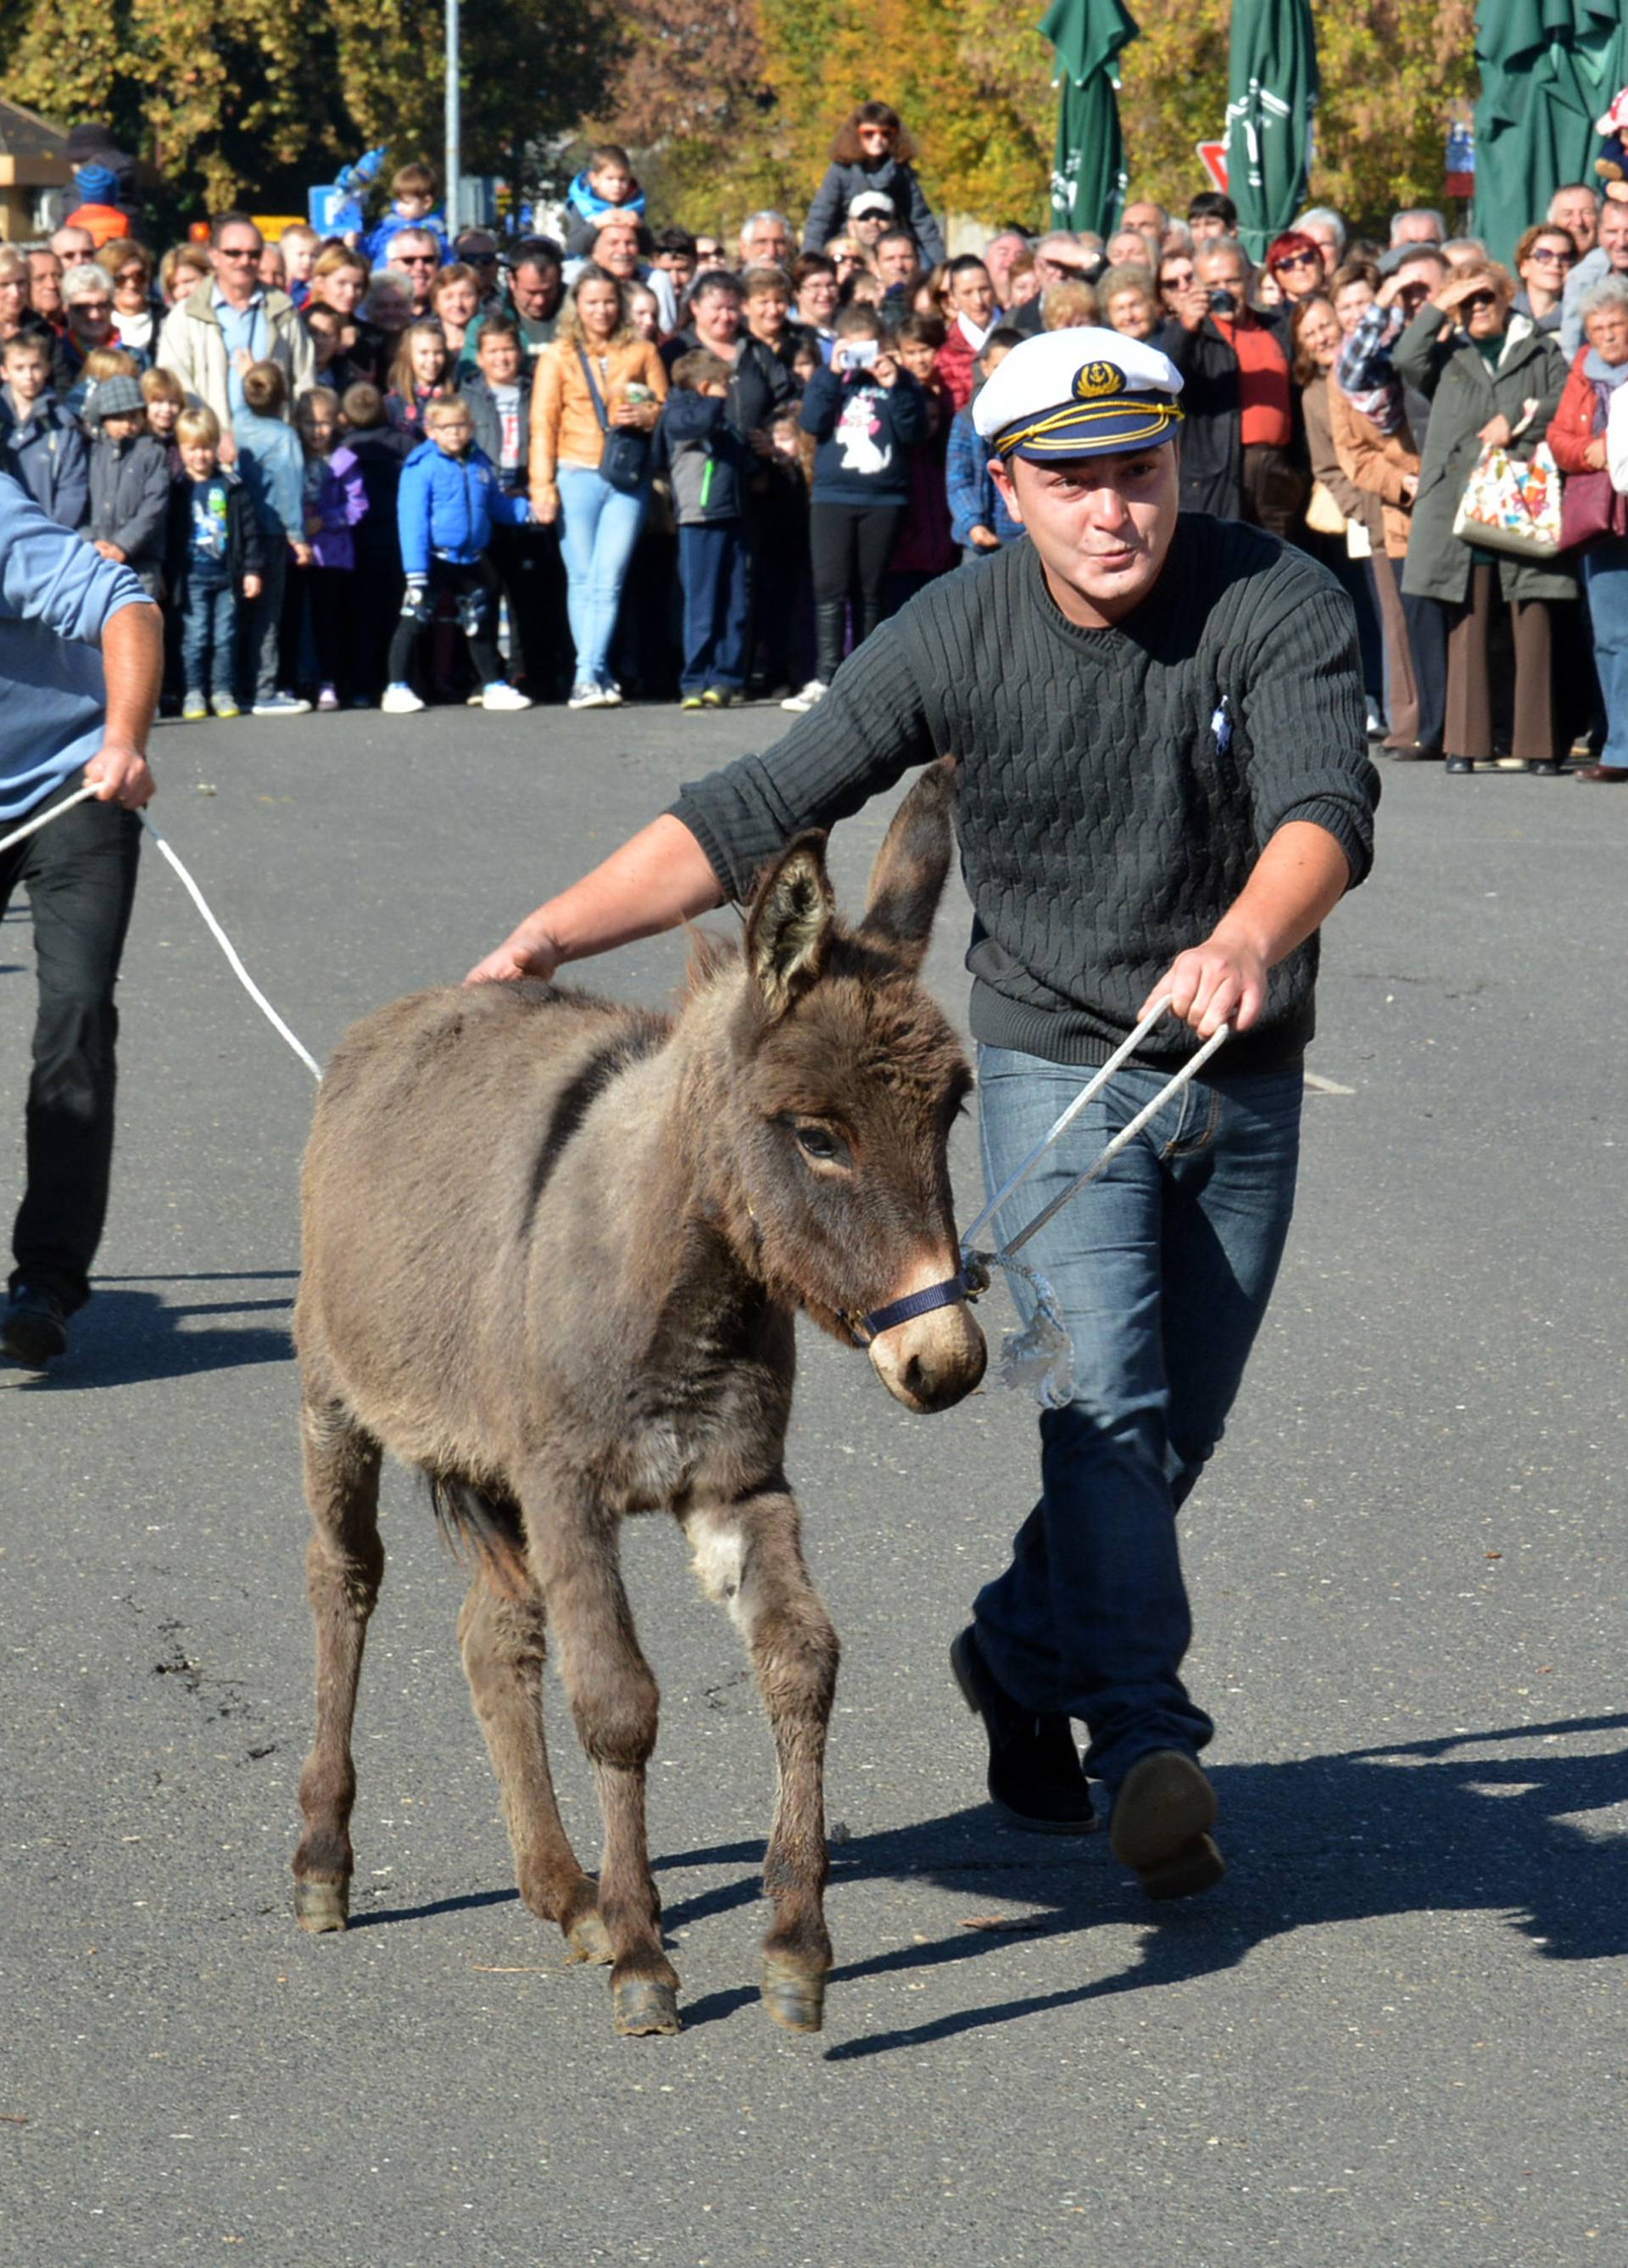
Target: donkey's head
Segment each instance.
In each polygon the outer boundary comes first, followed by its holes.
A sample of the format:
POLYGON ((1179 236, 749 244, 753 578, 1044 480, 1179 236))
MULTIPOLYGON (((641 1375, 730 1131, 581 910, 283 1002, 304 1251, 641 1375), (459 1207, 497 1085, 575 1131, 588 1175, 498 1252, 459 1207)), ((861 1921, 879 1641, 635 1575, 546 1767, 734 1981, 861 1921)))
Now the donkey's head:
POLYGON ((891 1322, 884 1310, 957 1278, 960 1263, 947 1160, 949 1134, 972 1081, 956 1034, 917 976, 953 849, 954 766, 945 761, 925 774, 897 814, 875 865, 867 913, 855 930, 838 923, 819 836, 797 837, 760 880, 746 918, 744 987, 731 1036, 736 1113, 730 1132, 759 1271, 777 1296, 801 1305, 838 1337, 866 1343, 873 1366, 896 1398, 921 1411, 950 1407, 979 1383, 986 1355, 981 1332, 960 1299, 891 1322))

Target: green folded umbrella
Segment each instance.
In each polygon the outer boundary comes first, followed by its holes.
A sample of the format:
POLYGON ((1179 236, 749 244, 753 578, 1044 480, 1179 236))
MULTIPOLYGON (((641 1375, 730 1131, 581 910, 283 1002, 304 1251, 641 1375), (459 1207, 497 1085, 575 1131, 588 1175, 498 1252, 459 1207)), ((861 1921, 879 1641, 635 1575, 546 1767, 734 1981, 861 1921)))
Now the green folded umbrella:
POLYGON ((1061 99, 1052 197, 1054 226, 1071 231, 1093 230, 1107 237, 1118 225, 1127 181, 1117 98, 1118 81, 1114 61, 1140 29, 1120 0, 1056 0, 1038 28, 1057 50, 1061 99))
POLYGON ((1232 10, 1226 146, 1229 195, 1238 210, 1240 235, 1252 259, 1258 261, 1270 240, 1287 227, 1304 201, 1310 160, 1311 124, 1320 87, 1310 0, 1236 0, 1232 10))
POLYGON ((1476 156, 1474 228, 1496 259, 1510 261, 1522 230, 1544 217, 1555 189, 1572 181, 1592 180, 1599 144, 1595 124, 1623 85, 1628 56, 1625 0, 1481 0, 1477 19, 1477 54, 1483 89, 1475 110, 1476 156))

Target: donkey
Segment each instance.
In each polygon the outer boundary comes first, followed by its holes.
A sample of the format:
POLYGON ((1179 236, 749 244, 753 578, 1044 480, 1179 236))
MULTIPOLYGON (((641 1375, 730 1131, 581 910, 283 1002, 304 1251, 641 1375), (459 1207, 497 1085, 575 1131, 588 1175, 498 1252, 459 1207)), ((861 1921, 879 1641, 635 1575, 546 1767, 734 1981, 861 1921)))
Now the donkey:
POLYGON ((764 1876, 775 1911, 763 1947, 762 1994, 770 2016, 794 2031, 819 2029, 830 1953, 822 1766, 840 1647, 806 1569, 782 1454, 793 1383, 795 1309, 867 1352, 891 1394, 917 1411, 948 1408, 980 1381, 985 1343, 964 1303, 947 1162, 948 1136, 972 1078, 956 1035, 917 977, 952 849, 953 770, 940 763, 920 779, 887 832, 858 929, 838 923, 820 836, 797 837, 759 880, 738 949, 703 940, 678 1013, 666 1018, 535 981, 414 995, 359 1022, 341 1042, 322 1086, 303 1174, 304 1269, 296 1307, 316 1654, 317 1734, 299 1786, 304 1830, 293 1861, 297 1921, 313 1933, 345 1927, 353 1863, 351 1731, 365 1631, 383 1574, 376 1500, 383 1451, 424 1472, 443 1527, 474 1562, 458 1625, 465 1669, 501 1791, 523 1899, 586 1961, 611 1962, 615 2029, 631 2035, 678 2030, 678 1978, 664 1953, 645 1834, 645 1771, 656 1734, 658 1690, 638 1644, 619 1567, 619 1521, 665 1508, 684 1529, 703 1590, 724 1604, 747 1646, 776 1742, 779 1787, 764 1876), (540 1706, 546 1631, 597 1783, 605 1838, 598 1884, 579 1865, 563 1831, 550 1778, 540 1706))

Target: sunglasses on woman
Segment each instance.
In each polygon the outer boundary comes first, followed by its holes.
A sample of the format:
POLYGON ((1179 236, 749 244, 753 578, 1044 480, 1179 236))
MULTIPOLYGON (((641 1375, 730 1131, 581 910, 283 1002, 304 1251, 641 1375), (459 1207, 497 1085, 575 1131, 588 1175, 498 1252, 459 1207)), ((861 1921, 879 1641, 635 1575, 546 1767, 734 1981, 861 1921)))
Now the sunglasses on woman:
POLYGON ((1469 313, 1483 308, 1496 307, 1500 303, 1496 294, 1487 291, 1480 291, 1468 296, 1458 303, 1460 313, 1469 313))
POLYGON ((1322 264, 1320 255, 1309 253, 1297 253, 1282 258, 1272 264, 1272 273, 1282 274, 1291 270, 1312 268, 1320 268, 1322 264))
POLYGON ((1569 268, 1575 264, 1576 254, 1554 248, 1536 247, 1528 256, 1534 263, 1542 265, 1569 268))

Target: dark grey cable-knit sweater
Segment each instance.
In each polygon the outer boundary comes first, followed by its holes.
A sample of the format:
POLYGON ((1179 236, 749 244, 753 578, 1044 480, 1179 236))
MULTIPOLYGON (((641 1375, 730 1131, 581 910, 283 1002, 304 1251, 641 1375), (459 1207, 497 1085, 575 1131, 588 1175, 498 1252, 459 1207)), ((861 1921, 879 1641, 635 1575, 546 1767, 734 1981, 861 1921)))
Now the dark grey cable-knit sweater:
MULTIPOLYGON (((671 812, 694 833, 730 896, 748 895, 755 871, 800 829, 845 817, 911 768, 951 751, 961 760, 958 821, 963 873, 973 904, 972 1028, 979 1040, 1076 1066, 1101 1063, 1133 1025, 1140 1005, 1177 953, 1202 942, 1241 892, 1261 848, 1286 821, 1315 821, 1336 837, 1358 883, 1370 865, 1378 781, 1367 753, 1353 609, 1332 577, 1303 554, 1242 524, 1184 514, 1155 590, 1122 624, 1094 631, 1068 624, 1045 586, 1038 552, 1027 542, 932 584, 845 664, 830 693, 767 756, 749 756, 684 789, 671 812)), ((1261 1022, 1223 1050, 1217 1071, 1275 1068, 1295 1061, 1314 1030, 1315 936, 1274 969, 1261 1022)), ((1149 1062, 1177 1062, 1198 1042, 1168 1021, 1145 1049, 1149 1062)))

